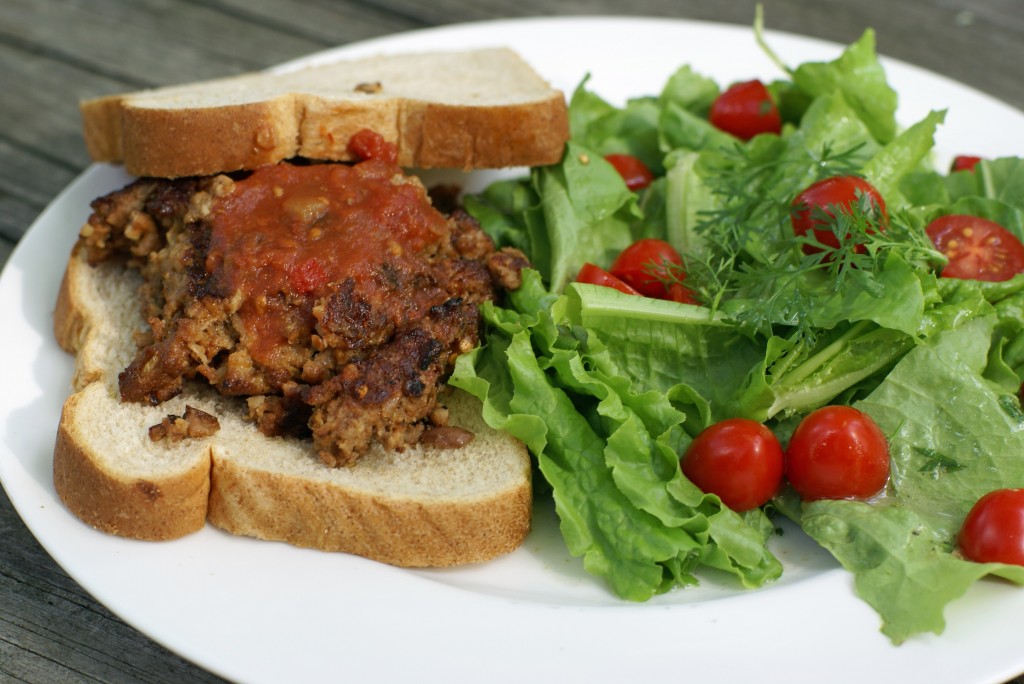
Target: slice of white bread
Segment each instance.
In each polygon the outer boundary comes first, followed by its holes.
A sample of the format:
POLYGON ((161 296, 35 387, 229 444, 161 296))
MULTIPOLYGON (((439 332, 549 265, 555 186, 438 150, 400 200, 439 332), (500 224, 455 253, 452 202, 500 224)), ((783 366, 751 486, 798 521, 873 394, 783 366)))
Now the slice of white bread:
POLYGON ((367 127, 398 146, 398 164, 412 168, 494 168, 551 164, 560 160, 569 133, 564 93, 552 88, 517 53, 503 47, 467 51, 390 55, 316 66, 281 74, 265 72, 86 100, 81 105, 86 145, 94 161, 124 163, 127 172, 135 176, 176 177, 249 169, 297 156, 320 160, 351 161, 348 143, 353 134, 367 127))
POLYGON ((531 512, 530 456, 521 442, 485 426, 476 399, 455 390, 446 400, 453 423, 471 430, 476 436, 466 447, 446 449, 418 446, 397 454, 377 448, 348 469, 323 466, 303 440, 265 437, 243 419, 240 405, 200 385, 189 386, 183 395, 156 407, 120 402, 116 377, 135 354, 132 332, 142 328, 136 291, 140 281, 135 273, 112 263, 91 267, 77 250, 68 262, 55 311, 54 331, 61 346, 76 355, 74 388, 62 411, 54 452, 54 482, 60 498, 75 515, 100 530, 127 537, 153 540, 177 538, 202 528, 206 521, 229 532, 329 551, 349 552, 402 567, 447 566, 484 561, 516 548, 529 532, 531 512), (152 442, 147 429, 170 414, 183 415, 186 403, 217 416, 221 429, 211 437, 152 442))

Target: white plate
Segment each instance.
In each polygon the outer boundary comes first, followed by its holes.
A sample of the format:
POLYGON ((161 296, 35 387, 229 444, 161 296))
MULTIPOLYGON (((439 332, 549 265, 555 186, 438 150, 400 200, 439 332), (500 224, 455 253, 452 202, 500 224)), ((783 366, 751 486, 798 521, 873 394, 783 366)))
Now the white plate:
MULTIPOLYGON (((565 554, 548 506, 539 505, 535 529, 521 550, 479 567, 439 571, 406 571, 339 554, 327 554, 229 536, 210 528, 175 543, 134 542, 94 532, 71 516, 56 497, 51 482, 51 450, 60 407, 69 387, 71 360, 52 342, 51 312, 67 253, 94 197, 128 181, 119 168, 95 165, 69 186, 37 220, 13 254, 0 280, 0 311, 6 351, 0 362, 0 479, 23 520, 55 560, 90 593, 133 626, 188 659, 228 678, 252 682, 333 680, 524 681, 530 677, 596 682, 664 676, 729 681, 779 676, 792 680, 864 681, 997 682, 1024 673, 1024 591, 1000 582, 982 581, 948 608, 946 634, 917 636, 897 649, 880 633, 877 614, 853 595, 851 577, 798 531, 790 530, 775 547, 787 568, 783 579, 769 588, 748 593, 710 579, 700 587, 676 591, 641 605, 618 601, 565 554)), ((375 53, 507 44, 518 50, 552 82, 569 93, 589 71, 591 88, 616 103, 632 95, 656 93, 674 68, 685 63, 722 81, 779 74, 755 45, 751 29, 664 19, 576 18, 492 22, 421 31, 363 43, 314 57, 318 60, 375 53)), ((1024 114, 968 88, 902 63, 886 61, 889 77, 901 95, 901 122, 911 123, 931 108, 952 108, 940 140, 940 163, 955 153, 1024 155, 1024 114)), ((770 43, 788 64, 835 58, 841 46, 770 32, 770 43)), ((475 174, 467 180, 478 186, 489 178, 475 174)))

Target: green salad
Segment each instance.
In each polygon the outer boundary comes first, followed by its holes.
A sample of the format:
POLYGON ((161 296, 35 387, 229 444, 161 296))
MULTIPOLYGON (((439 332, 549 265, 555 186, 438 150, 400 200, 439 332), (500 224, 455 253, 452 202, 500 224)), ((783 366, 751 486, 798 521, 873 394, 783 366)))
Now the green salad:
POLYGON ((783 517, 791 519, 854 575, 856 592, 881 615, 882 631, 896 644, 920 632, 942 632, 944 607, 986 574, 1024 585, 1024 566, 964 559, 957 536, 970 508, 989 491, 1024 487, 1024 416, 1018 395, 1024 373, 1024 274, 993 281, 947 276, 961 255, 936 243, 929 227, 939 216, 967 215, 996 222, 1019 239, 1024 238, 1024 160, 1012 158, 982 160, 968 169, 948 172, 933 167, 934 135, 945 115, 936 111, 907 128, 896 124, 897 98, 876 55, 874 34, 869 30, 832 62, 780 67, 780 79, 764 85, 779 116, 778 131, 737 135, 712 122, 714 105, 727 89, 687 66, 677 69, 660 92, 615 107, 581 83, 570 100, 571 138, 562 161, 466 198, 466 207, 498 245, 520 248, 532 260, 521 287, 499 304, 484 306, 484 345, 460 358, 450 382, 481 398, 487 423, 516 435, 528 445, 553 501, 568 550, 618 595, 633 602, 698 582, 703 569, 729 573, 744 587, 757 588, 780 577, 783 567, 767 545, 783 517), (855 407, 875 421, 888 442, 889 473, 883 489, 870 497, 818 498, 802 496, 784 481, 767 503, 737 512, 684 477, 679 461, 700 432, 726 419, 745 418, 766 425, 784 447, 805 416, 830 404, 855 407), (648 264, 663 290, 684 296, 640 296, 577 278, 586 264, 606 273, 625 249, 645 238, 669 243, 681 256, 681 264, 648 264), (801 206, 796 198, 816 182, 835 177, 864 180, 877 194, 858 191, 847 206, 801 206), (641 162, 651 176, 637 188, 611 160, 617 154, 641 162), (813 210, 812 230, 800 234, 795 214, 813 210))

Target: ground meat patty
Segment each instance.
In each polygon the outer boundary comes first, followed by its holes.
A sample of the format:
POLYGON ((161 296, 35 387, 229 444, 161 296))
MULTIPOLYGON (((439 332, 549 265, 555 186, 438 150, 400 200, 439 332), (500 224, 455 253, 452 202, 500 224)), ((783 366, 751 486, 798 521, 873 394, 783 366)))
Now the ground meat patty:
POLYGON ((498 251, 472 218, 461 212, 444 216, 432 206, 419 180, 406 176, 388 160, 372 159, 355 164, 279 164, 244 175, 170 180, 145 179, 97 200, 81 239, 92 263, 121 257, 144 274, 143 310, 150 328, 141 335, 138 355, 119 377, 122 400, 157 404, 181 392, 187 379, 203 378, 225 395, 245 397, 251 418, 267 434, 309 434, 322 461, 331 465, 350 465, 376 441, 393 450, 415 443, 425 429, 445 426, 437 395, 458 356, 479 344, 479 304, 518 284, 518 270, 527 263, 518 251, 498 251))

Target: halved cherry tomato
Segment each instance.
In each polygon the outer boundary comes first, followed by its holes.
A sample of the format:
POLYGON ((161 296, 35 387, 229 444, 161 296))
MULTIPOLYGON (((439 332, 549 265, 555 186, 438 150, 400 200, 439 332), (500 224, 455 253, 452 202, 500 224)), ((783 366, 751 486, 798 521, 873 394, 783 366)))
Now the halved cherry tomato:
POLYGON ((1016 236, 995 222, 975 216, 954 214, 938 217, 926 226, 926 233, 939 251, 946 255, 949 261, 942 271, 940 276, 987 281, 1005 281, 1024 271, 1024 246, 1016 236))
POLYGON ((1024 565, 1024 489, 1003 489, 991 492, 981 497, 974 505, 964 520, 958 537, 959 547, 964 556, 976 562, 994 562, 1024 565))
POLYGON ((628 294, 641 296, 635 289, 618 278, 597 266, 589 262, 584 264, 576 278, 576 282, 598 285, 612 288, 628 294))
POLYGON ((889 476, 890 462, 888 444, 883 432, 867 414, 848 406, 837 405, 823 407, 806 416, 794 431, 786 450, 785 474, 789 482, 804 500, 866 498, 875 494, 883 488, 889 476))
POLYGON ((704 492, 717 494, 726 506, 736 511, 743 511, 763 505, 776 493, 782 482, 783 470, 783 451, 777 439, 769 429, 756 421, 740 418, 731 418, 712 425, 703 431, 692 441, 681 460, 682 471, 690 481, 704 492))
POLYGON ((709 113, 709 120, 712 125, 743 140, 748 140, 761 133, 781 133, 781 116, 775 103, 764 84, 759 79, 734 84, 723 92, 714 100, 709 113))
POLYGON ((662 299, 668 299, 668 285, 675 279, 679 279, 682 274, 682 259, 678 252, 667 242, 652 238, 645 238, 637 241, 622 251, 611 265, 609 272, 631 286, 645 296, 662 299))
POLYGON ((953 159, 951 166, 951 171, 973 170, 982 158, 977 156, 959 155, 953 159))
POLYGON ((606 160, 617 170, 630 190, 635 191, 642 189, 650 185, 654 178, 653 174, 643 161, 632 155, 613 153, 605 156, 606 160))
MULTIPOLYGON (((857 205, 861 196, 865 197, 877 213, 877 223, 883 230, 888 217, 885 204, 879 192, 864 179, 854 176, 833 176, 814 183, 797 195, 792 204, 791 222, 796 236, 803 236, 813 230, 816 240, 822 244, 835 249, 839 247, 839 242, 834 232, 827 227, 827 222, 819 215, 822 211, 829 216, 834 218, 837 211, 850 213, 857 205)), ((822 251, 813 245, 804 244, 803 250, 807 255, 822 251)), ((864 251, 862 245, 857 251, 864 251)))

